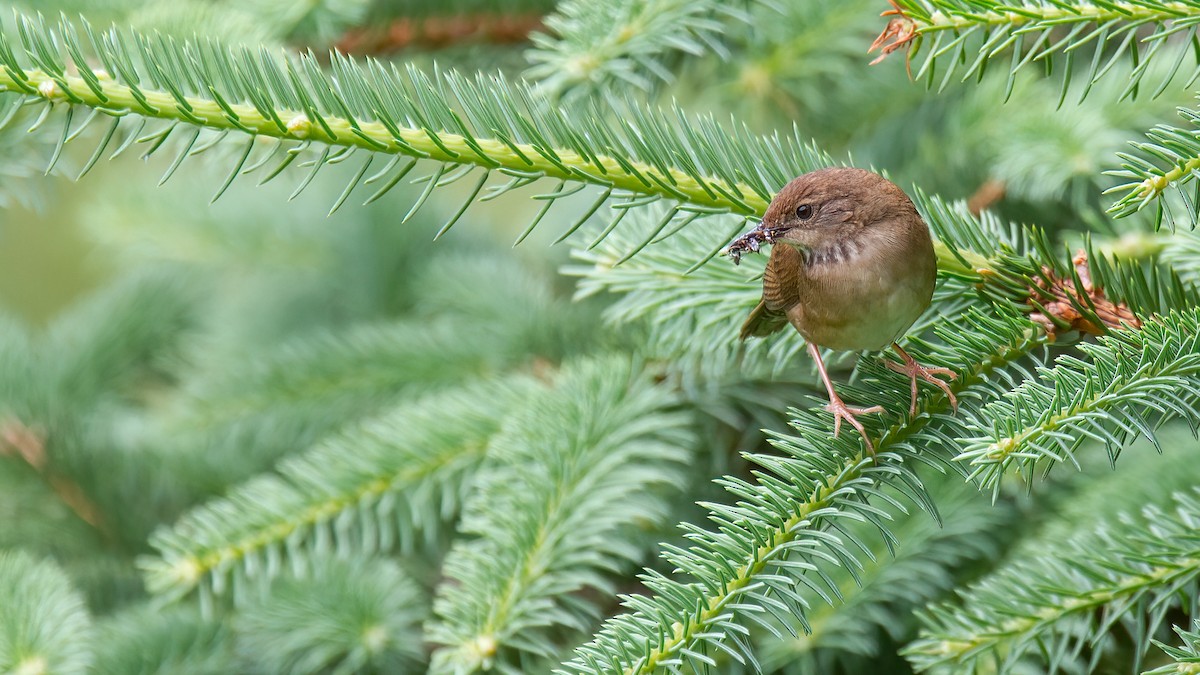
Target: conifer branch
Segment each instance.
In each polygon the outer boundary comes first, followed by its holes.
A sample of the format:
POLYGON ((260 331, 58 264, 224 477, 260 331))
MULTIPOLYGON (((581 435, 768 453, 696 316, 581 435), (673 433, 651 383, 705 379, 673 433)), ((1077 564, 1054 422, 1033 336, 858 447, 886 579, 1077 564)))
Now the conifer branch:
POLYGON ((721 42, 725 21, 749 21, 748 14, 729 3, 707 0, 617 0, 599 3, 586 0, 566 0, 558 4, 556 12, 544 18, 548 33, 536 33, 532 37, 535 48, 528 52, 527 58, 533 64, 526 74, 554 94, 572 94, 576 97, 594 90, 629 85, 648 91, 656 81, 671 82, 674 76, 663 62, 666 56, 682 52, 694 57, 710 51, 726 58, 728 52, 721 42))
MULTIPOLYGON (((1174 189, 1178 194, 1188 216, 1186 222, 1190 230, 1200 218, 1200 183, 1195 180, 1200 167, 1200 139, 1194 130, 1161 124, 1146 132, 1148 142, 1130 142, 1137 154, 1120 153, 1121 168, 1106 172, 1123 181, 1105 193, 1124 193, 1108 210, 1116 217, 1124 217, 1140 211, 1150 204, 1155 204, 1155 226, 1159 227, 1167 214, 1165 199, 1169 190, 1174 189)), ((1200 110, 1179 107, 1179 115, 1193 127, 1200 126, 1200 110)))
POLYGON ((266 594, 250 604, 239 617, 238 646, 248 670, 267 673, 304 673, 411 672, 425 657, 420 635, 420 622, 424 617, 426 600, 413 582, 393 560, 357 556, 348 559, 324 558, 315 562, 301 574, 275 578, 266 594))
MULTIPOLYGON (((1196 584, 1200 574, 1200 539, 1196 533, 1200 518, 1200 492, 1190 491, 1174 495, 1174 504, 1148 505, 1140 513, 1101 522, 1094 530, 1072 540, 1050 555, 1030 556, 1013 561, 964 593, 961 606, 936 606, 923 618, 926 628, 921 639, 906 647, 905 654, 919 671, 942 665, 971 670, 976 664, 995 664, 1002 673, 1033 653, 1046 655, 1050 670, 1073 658, 1123 622, 1133 636, 1153 636, 1168 610, 1185 597, 1185 611, 1196 612, 1196 584)), ((1140 640, 1136 648, 1143 651, 1150 644, 1140 640)))
POLYGON ((594 358, 566 365, 551 388, 531 398, 491 441, 488 454, 493 463, 466 507, 461 531, 475 536, 450 550, 444 571, 449 580, 442 584, 434 607, 439 619, 429 628, 428 640, 443 646, 434 652, 431 673, 464 673, 482 670, 527 671, 518 664, 554 656, 558 651, 550 631, 590 629, 598 608, 579 592, 592 588, 611 594, 610 576, 640 559, 638 547, 618 545, 635 529, 661 526, 666 512, 663 495, 683 482, 680 469, 690 457, 689 417, 672 409, 678 404, 670 390, 637 373, 627 358, 594 358))
MULTIPOLYGON (((591 157, 560 147, 540 148, 532 143, 511 143, 504 140, 415 127, 389 127, 388 123, 306 112, 296 109, 274 108, 265 114, 252 104, 222 104, 199 96, 175 96, 169 91, 127 86, 114 82, 101 73, 93 74, 99 88, 90 90, 86 78, 31 70, 20 75, 0 69, 0 91, 14 91, 46 103, 68 103, 93 108, 117 118, 132 114, 221 131, 240 131, 252 135, 413 157, 445 163, 492 169, 521 178, 549 177, 590 183, 635 193, 682 199, 689 204, 712 209, 752 213, 764 211, 767 202, 748 185, 694 177, 674 167, 662 168, 640 161, 623 164, 625 157, 597 154, 591 157)), ((445 79, 467 87, 469 81, 446 73, 445 79)), ((419 81, 420 77, 414 69, 409 74, 419 81)))
POLYGON ((23 475, 26 482, 36 475, 57 501, 110 544, 121 545, 120 530, 130 526, 119 511, 130 503, 129 499, 108 500, 102 482, 119 480, 110 453, 98 451, 90 429, 98 406, 127 397, 138 385, 157 376, 162 363, 174 355, 193 324, 189 296, 176 281, 152 274, 133 274, 122 277, 63 311, 45 329, 31 333, 0 322, 0 459, 14 456, 33 471, 23 475))
POLYGON ((373 406, 407 393, 426 391, 460 381, 464 377, 479 373, 501 361, 499 353, 507 346, 496 330, 467 330, 463 322, 440 316, 441 321, 403 320, 380 324, 356 325, 336 332, 327 330, 285 342, 266 355, 250 354, 222 377, 202 379, 192 385, 186 399, 186 409, 171 425, 172 430, 191 431, 230 425, 258 416, 277 419, 288 416, 303 418, 310 424, 327 419, 335 423, 354 411, 371 411, 373 406))
MULTIPOLYGON (((631 611, 608 621, 599 633, 559 669, 565 673, 649 673, 690 663, 700 669, 718 652, 744 663, 755 657, 745 638, 748 623, 763 625, 776 613, 793 616, 807 629, 807 608, 796 590, 801 583, 832 603, 833 584, 808 578, 820 558, 852 568, 858 564, 852 548, 863 546, 847 536, 842 523, 865 520, 886 531, 878 511, 867 500, 879 497, 881 484, 888 484, 933 514, 936 510, 908 462, 938 462, 938 455, 930 451, 952 432, 939 426, 960 424, 949 415, 949 402, 940 390, 919 398, 917 417, 870 430, 880 461, 876 465, 856 439, 831 439, 824 413, 792 410, 797 435, 778 436, 772 441, 781 455, 755 455, 749 458, 762 467, 757 485, 730 476, 721 482, 739 501, 736 505, 708 504, 716 531, 685 525, 690 548, 667 547, 664 557, 693 581, 678 581, 651 571, 643 579, 655 596, 627 596, 623 602, 631 611)), ((983 339, 963 340, 962 334, 940 331, 946 349, 935 361, 955 367, 961 376, 950 386, 961 401, 995 392, 994 373, 1031 354, 1043 341, 1025 319, 1014 315, 996 319, 970 312, 963 323, 976 325, 964 332, 983 339)), ((907 386, 881 365, 865 364, 864 386, 872 387, 872 400, 899 409, 907 407, 907 386)), ((867 395, 863 389, 845 387, 851 398, 867 395)))
POLYGON ((1117 0, 1109 2, 1095 2, 1074 0, 1025 1, 1016 3, 1004 3, 991 0, 944 0, 935 4, 924 0, 896 0, 895 5, 907 17, 919 23, 918 32, 931 32, 945 30, 963 30, 976 25, 1023 27, 1039 27, 1053 25, 1071 25, 1077 23, 1101 23, 1109 21, 1134 21, 1155 22, 1188 19, 1195 14, 1200 14, 1200 3, 1187 0, 1161 2, 1149 0, 1117 0))
MULTIPOLYGON (((758 636, 756 643, 765 672, 776 672, 787 668, 807 673, 831 671, 840 656, 857 655, 869 658, 881 656, 883 635, 895 641, 907 641, 917 630, 912 612, 953 587, 958 572, 971 562, 992 558, 1000 548, 1006 524, 1014 522, 1014 510, 987 503, 971 485, 962 482, 957 474, 933 479, 928 489, 935 496, 942 518, 940 524, 923 512, 906 513, 891 504, 879 504, 893 516, 887 537, 868 523, 852 524, 849 529, 871 547, 862 559, 863 568, 854 575, 850 569, 826 562, 819 563, 825 573, 836 582, 840 597, 835 604, 826 604, 809 589, 800 589, 814 608, 808 618, 811 632, 805 636, 797 620, 782 628, 783 638, 771 634, 758 636)), ((886 494, 899 500, 904 497, 891 489, 886 494)))
MULTIPOLYGON (((1156 97, 1172 82, 1189 56, 1196 41, 1193 30, 1200 22, 1200 2, 1193 0, 1162 2, 1151 0, 1120 0, 1097 2, 1082 0, 1022 0, 1016 3, 993 0, 889 0, 894 7, 883 15, 893 17, 871 49, 881 49, 884 55, 905 48, 910 60, 923 48, 928 53, 915 76, 945 86, 955 75, 964 81, 981 75, 991 60, 1007 53, 1009 77, 1007 92, 1011 94, 1013 77, 1029 64, 1046 65, 1053 58, 1061 70, 1064 98, 1077 60, 1088 64, 1080 99, 1087 96, 1093 85, 1112 70, 1117 61, 1128 58, 1133 66, 1128 82, 1118 98, 1135 95, 1152 62, 1165 59, 1172 65, 1154 91, 1156 97)), ((1200 60, 1186 77, 1189 83, 1200 75, 1200 60)))
POLYGON ((1054 463, 1069 461, 1078 465, 1074 452, 1088 438, 1104 444, 1112 460, 1132 438, 1144 437, 1157 444, 1153 430, 1167 420, 1180 417, 1195 427, 1200 421, 1196 411, 1200 405, 1200 311, 1190 309, 1159 316, 1137 329, 1115 330, 1095 343, 1078 346, 1087 359, 1064 355, 1059 357, 1052 368, 1041 368, 1038 380, 1031 379, 982 410, 983 427, 991 432, 969 440, 956 459, 972 465, 972 476, 985 487, 997 488, 1002 475, 1015 465, 1028 477, 1054 463))
POLYGON ((496 431, 510 406, 531 389, 530 381, 512 377, 504 386, 483 386, 431 395, 331 438, 306 453, 281 463, 276 475, 263 476, 233 491, 228 498, 215 500, 191 511, 174 525, 155 534, 150 541, 159 556, 140 561, 150 591, 178 598, 199 586, 204 593, 223 593, 228 586, 239 592, 247 578, 278 576, 285 564, 299 565, 304 557, 336 550, 364 552, 413 549, 421 537, 431 540, 462 498, 468 481, 483 458, 487 440, 496 431))
MULTIPOLYGON (((298 193, 326 163, 345 161, 354 153, 410 157, 406 164, 395 160, 370 177, 360 170, 344 192, 377 182, 381 185, 367 201, 379 198, 408 174, 416 160, 429 160, 437 165, 410 217, 434 190, 482 169, 478 189, 442 231, 447 230, 476 197, 491 198, 546 177, 605 187, 617 211, 664 199, 685 215, 730 212, 754 216, 762 213, 774 191, 797 174, 831 164, 829 157, 793 137, 751 135, 746 128, 725 129, 710 117, 691 118, 677 108, 666 112, 636 104, 553 106, 527 86, 480 74, 473 78, 450 72, 427 75, 411 67, 404 73, 371 59, 363 64, 337 53, 331 57, 331 74, 324 74, 311 54, 287 60, 209 42, 199 43, 111 30, 99 33, 84 23, 82 33, 65 21, 53 30, 40 21, 17 15, 22 44, 0 33, 0 89, 15 93, 23 104, 65 107, 63 135, 51 161, 53 166, 64 143, 97 118, 112 120, 86 169, 93 167, 127 119, 134 126, 117 151, 139 140, 148 155, 167 147, 179 151, 163 179, 168 179, 185 159, 240 135, 278 139, 290 145, 273 169, 266 166, 275 153, 251 160, 254 146, 248 143, 216 196, 240 175, 259 170, 270 181, 309 147, 322 147, 298 193), (507 177, 509 182, 483 189, 493 172, 507 177), (143 134, 146 120, 163 120, 163 127, 143 134), (72 113, 78 108, 97 113, 77 123, 72 113), (199 130, 217 133, 218 137, 200 142, 199 130), (165 142, 172 134, 182 137, 182 145, 165 142)), ((575 191, 561 189, 542 197, 550 202, 575 191)))
POLYGON ((179 605, 164 608, 145 602, 122 610, 96 622, 95 659, 91 672, 97 675, 154 675, 165 672, 235 672, 238 668, 234 655, 234 631, 231 622, 203 619, 195 606, 179 605))
POLYGON ((18 551, 0 551, 0 636, 0 669, 7 673, 85 673, 92 660, 91 641, 92 625, 83 596, 73 587, 70 579, 57 564, 49 560, 39 560, 28 554, 18 551))
POLYGON ((1184 643, 1181 647, 1175 647, 1155 640, 1151 641, 1176 662, 1143 673, 1143 675, 1195 675, 1200 672, 1200 620, 1195 620, 1196 631, 1188 631, 1178 626, 1172 627, 1184 643))

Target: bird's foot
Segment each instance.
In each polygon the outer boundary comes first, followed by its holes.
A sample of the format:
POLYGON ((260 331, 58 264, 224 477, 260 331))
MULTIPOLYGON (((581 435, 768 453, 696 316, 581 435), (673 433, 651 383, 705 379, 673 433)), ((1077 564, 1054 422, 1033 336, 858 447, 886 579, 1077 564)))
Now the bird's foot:
POLYGON ((946 381, 940 379, 935 375, 944 375, 952 381, 958 378, 958 374, 947 368, 922 366, 897 345, 893 345, 895 349, 901 356, 905 363, 899 364, 888 361, 884 364, 890 369, 910 378, 911 390, 910 418, 916 415, 917 390, 917 382, 919 378, 940 388, 947 396, 953 410, 957 413, 957 399, 946 381))
POLYGON ((835 423, 834 438, 838 437, 842 420, 846 421, 860 433, 869 452, 874 458, 875 454, 874 448, 862 424, 856 419, 855 415, 881 413, 886 412, 882 406, 874 406, 867 408, 857 408, 848 406, 835 394, 831 399, 825 410, 833 414, 835 423))

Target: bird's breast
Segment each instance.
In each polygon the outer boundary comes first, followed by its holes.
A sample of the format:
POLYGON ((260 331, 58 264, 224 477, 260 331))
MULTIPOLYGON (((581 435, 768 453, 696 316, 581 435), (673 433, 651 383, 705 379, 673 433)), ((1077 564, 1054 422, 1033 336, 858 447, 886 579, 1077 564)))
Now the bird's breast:
POLYGON ((900 337, 929 305, 933 292, 936 263, 931 249, 911 252, 891 250, 888 255, 873 254, 879 248, 868 246, 849 259, 808 266, 806 276, 799 284, 800 301, 788 309, 788 319, 807 340, 822 347, 850 351, 882 349, 900 337))

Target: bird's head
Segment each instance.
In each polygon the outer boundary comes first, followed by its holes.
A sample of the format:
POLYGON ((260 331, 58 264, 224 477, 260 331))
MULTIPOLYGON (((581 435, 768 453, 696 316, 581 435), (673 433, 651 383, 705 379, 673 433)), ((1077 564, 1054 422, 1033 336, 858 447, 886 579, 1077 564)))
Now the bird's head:
POLYGON ((855 236, 862 230, 898 222, 909 222, 916 213, 915 208, 906 194, 892 182, 875 173, 857 168, 825 168, 801 175, 787 184, 772 200, 758 228, 768 241, 804 249, 816 249, 842 238, 855 236))

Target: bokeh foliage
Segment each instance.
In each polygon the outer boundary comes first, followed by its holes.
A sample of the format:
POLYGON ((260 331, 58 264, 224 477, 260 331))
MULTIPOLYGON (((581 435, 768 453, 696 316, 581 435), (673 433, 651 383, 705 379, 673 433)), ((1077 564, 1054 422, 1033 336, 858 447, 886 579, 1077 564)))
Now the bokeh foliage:
POLYGON ((0 449, 0 670, 27 673, 1185 672, 1197 661, 1200 375, 1195 133, 1168 125, 1176 108, 1192 124, 1200 2, 925 0, 506 2, 58 0, 14 3, 0 30, 0 257, 0 449), (760 255, 733 266, 720 250, 761 216, 772 195, 793 175, 835 163, 875 167, 908 189, 937 240, 939 291, 905 344, 920 360, 955 370, 956 410, 941 390, 923 388, 912 416, 907 382, 874 355, 830 355, 843 397, 889 410, 865 420, 878 462, 853 433, 836 439, 801 338, 790 332, 741 345, 736 330, 759 295, 760 255), (886 58, 872 66, 864 52, 881 32, 886 58))

